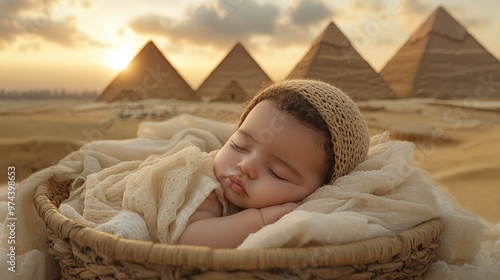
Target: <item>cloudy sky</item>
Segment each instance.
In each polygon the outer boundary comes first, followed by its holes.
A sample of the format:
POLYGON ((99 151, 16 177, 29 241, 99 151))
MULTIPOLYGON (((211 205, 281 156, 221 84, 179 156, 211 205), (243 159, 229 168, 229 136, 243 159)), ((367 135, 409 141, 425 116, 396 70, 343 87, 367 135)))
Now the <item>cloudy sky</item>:
POLYGON ((0 0, 0 89, 9 90, 53 89, 71 91, 94 90, 100 92, 149 40, 153 40, 167 58, 193 88, 197 88, 233 46, 239 40, 273 80, 284 79, 308 50, 312 42, 330 22, 334 21, 356 49, 378 72, 415 30, 438 6, 442 6, 470 32, 480 43, 498 59, 500 55, 500 1, 482 0, 469 1, 463 0, 339 0, 335 1, 317 0, 267 1, 261 0, 152 0, 134 1, 112 0, 0 0))

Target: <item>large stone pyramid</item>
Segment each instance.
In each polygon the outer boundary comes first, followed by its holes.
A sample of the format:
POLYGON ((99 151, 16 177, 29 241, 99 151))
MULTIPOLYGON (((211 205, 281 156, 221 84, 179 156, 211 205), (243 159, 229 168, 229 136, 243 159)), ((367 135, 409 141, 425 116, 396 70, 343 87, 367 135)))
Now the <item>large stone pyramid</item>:
POLYGON ((414 33, 409 39, 389 61, 380 72, 383 77, 400 98, 412 97, 427 98, 456 99, 471 98, 479 98, 484 99, 493 94, 500 97, 500 91, 494 92, 488 82, 500 80, 500 62, 492 55, 458 22, 442 7, 438 7, 414 33))
POLYGON ((267 74, 262 69, 247 51, 242 44, 238 42, 219 64, 209 75, 199 87, 196 92, 198 96, 205 100, 214 100, 220 98, 222 91, 226 89, 230 81, 234 81, 247 95, 246 99, 251 99, 261 88, 263 83, 271 81, 267 74))
POLYGON ((197 100, 199 99, 191 88, 179 74, 151 40, 143 48, 133 59, 127 67, 119 73, 98 98, 97 101, 130 101, 151 98, 176 99, 183 100, 197 100))
POLYGON ((291 72, 287 78, 308 78, 319 79, 323 81, 328 82, 340 88, 356 100, 379 99, 395 98, 395 95, 386 83, 381 77, 361 56, 353 47, 348 39, 338 28, 333 22, 330 22, 326 29, 318 36, 307 53, 291 72))

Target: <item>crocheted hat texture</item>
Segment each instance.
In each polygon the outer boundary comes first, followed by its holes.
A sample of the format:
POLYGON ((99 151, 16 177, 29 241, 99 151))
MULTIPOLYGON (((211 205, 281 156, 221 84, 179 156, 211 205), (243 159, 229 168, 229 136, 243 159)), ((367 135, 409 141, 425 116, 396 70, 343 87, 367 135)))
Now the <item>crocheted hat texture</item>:
POLYGON ((367 127, 361 113, 356 105, 350 97, 338 88, 330 84, 316 80, 300 79, 293 79, 275 83, 270 86, 263 89, 258 93, 245 109, 240 120, 240 124, 257 103, 253 102, 258 98, 261 93, 271 91, 275 88, 286 88, 299 94, 307 100, 319 113, 327 124, 330 132, 334 155, 334 168, 329 184, 332 184, 337 178, 345 175, 352 171, 358 164, 366 159, 370 139, 367 127))

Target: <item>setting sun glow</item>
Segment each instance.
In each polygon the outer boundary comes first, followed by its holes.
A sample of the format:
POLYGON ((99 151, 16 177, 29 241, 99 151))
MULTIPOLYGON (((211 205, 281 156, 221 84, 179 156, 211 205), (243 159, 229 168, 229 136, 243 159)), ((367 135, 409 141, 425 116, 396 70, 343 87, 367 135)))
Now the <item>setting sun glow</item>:
POLYGON ((107 55, 106 60, 108 66, 115 70, 122 70, 127 67, 127 66, 130 62, 132 59, 135 52, 134 50, 128 49, 123 49, 121 50, 115 50, 111 52, 107 55))

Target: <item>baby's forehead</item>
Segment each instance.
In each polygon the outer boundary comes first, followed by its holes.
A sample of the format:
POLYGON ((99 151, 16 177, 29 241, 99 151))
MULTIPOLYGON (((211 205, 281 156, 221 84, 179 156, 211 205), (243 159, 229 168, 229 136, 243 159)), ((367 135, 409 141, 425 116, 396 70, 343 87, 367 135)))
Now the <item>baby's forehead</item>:
POLYGON ((293 113, 283 109, 280 109, 278 104, 271 100, 263 100, 257 104, 250 110, 248 115, 245 119, 241 124, 242 125, 247 121, 249 121, 249 117, 253 116, 255 119, 255 115, 264 115, 267 119, 263 120, 270 125, 278 123, 284 124, 301 122, 293 113))
POLYGON ((273 130, 271 126, 266 126, 261 123, 248 123, 247 125, 243 125, 234 132, 233 136, 246 141, 271 148, 283 149, 285 147, 292 149, 301 149, 301 150, 314 148, 315 149, 319 148, 323 150, 326 139, 326 136, 316 129, 310 127, 296 120, 292 122, 284 123, 279 126, 275 126, 273 130))

